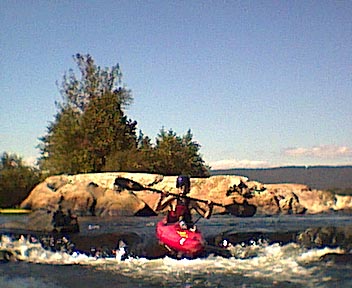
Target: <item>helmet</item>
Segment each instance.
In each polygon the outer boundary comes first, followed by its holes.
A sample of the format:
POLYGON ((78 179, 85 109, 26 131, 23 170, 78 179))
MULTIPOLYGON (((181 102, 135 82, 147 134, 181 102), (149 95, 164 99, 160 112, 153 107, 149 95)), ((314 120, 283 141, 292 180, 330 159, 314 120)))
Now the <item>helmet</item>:
POLYGON ((190 189, 190 177, 186 176, 178 176, 176 182, 176 188, 179 188, 184 187, 186 191, 190 189))

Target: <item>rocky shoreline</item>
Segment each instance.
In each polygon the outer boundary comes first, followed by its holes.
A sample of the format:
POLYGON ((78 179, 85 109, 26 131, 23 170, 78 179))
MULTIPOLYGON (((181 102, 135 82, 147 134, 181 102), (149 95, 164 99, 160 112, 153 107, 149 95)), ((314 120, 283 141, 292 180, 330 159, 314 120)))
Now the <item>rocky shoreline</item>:
MULTIPOLYGON (((149 258, 160 258, 166 253, 155 240, 145 239, 136 232, 126 231, 92 234, 78 233, 85 218, 102 220, 117 216, 124 221, 135 216, 156 216, 155 209, 161 195, 157 191, 175 192, 175 177, 140 173, 102 173, 98 174, 62 175, 49 177, 33 189, 28 197, 21 203, 21 208, 33 210, 26 223, 5 223, 0 226, 1 234, 11 235, 16 238, 30 235, 41 242, 42 246, 48 249, 64 250, 70 252, 72 242, 75 248, 87 254, 111 256, 118 248, 118 239, 122 239, 127 243, 132 254, 149 258), (117 178, 127 180, 126 185, 118 185, 117 178)), ((253 216, 253 206, 258 218, 292 214, 350 213, 352 209, 352 201, 350 196, 335 195, 327 191, 309 189, 306 185, 287 183, 266 185, 241 176, 214 176, 207 178, 192 178, 190 197, 201 199, 209 199, 224 206, 214 206, 214 214, 229 214, 240 217, 253 216), (230 212, 227 207, 232 207, 230 212)), ((266 240, 268 244, 277 243, 283 244, 293 242, 306 247, 339 247, 345 251, 340 254, 327 254, 320 261, 351 262, 352 227, 337 227, 331 226, 320 227, 291 231, 263 232, 231 232, 218 234, 206 239, 211 252, 227 258, 228 250, 220 249, 224 239, 233 245, 240 244, 250 244, 254 241, 266 240)), ((7 261, 14 255, 4 250, 0 257, 7 261)))
MULTIPOLYGON (((21 208, 31 209, 27 223, 4 223, 0 228, 5 229, 20 229, 45 232, 74 233, 80 231, 79 220, 86 216, 91 216, 101 218, 111 217, 156 216, 156 206, 161 196, 158 192, 162 191, 175 192, 175 176, 165 177, 161 175, 137 173, 101 173, 96 174, 62 175, 49 177, 34 188, 26 199, 21 203, 21 208)), ((264 216, 299 214, 343 213, 349 215, 352 210, 352 201, 350 196, 335 195, 329 192, 320 190, 313 190, 303 184, 272 184, 268 185, 250 180, 241 176, 214 176, 207 178, 193 178, 191 188, 190 196, 198 199, 209 199, 224 206, 214 206, 213 215, 220 214, 229 214, 235 217, 250 217, 255 215, 264 216)), ((167 211, 160 211, 161 215, 167 211)))
MULTIPOLYGON (((34 188, 29 195, 21 204, 21 208, 30 209, 34 211, 45 209, 51 211, 56 211, 60 205, 64 211, 70 211, 79 216, 93 215, 98 216, 144 216, 156 215, 155 210, 161 194, 151 192, 151 190, 167 191, 171 193, 175 191, 175 176, 165 176, 153 174, 116 172, 118 173, 100 173, 51 176, 34 188), (145 190, 124 189, 115 185, 116 177, 122 177, 133 181, 146 188, 145 190)), ((235 204, 244 211, 246 204, 255 205, 257 214, 267 215, 288 214, 307 214, 328 213, 336 211, 352 212, 352 200, 351 196, 336 195, 327 191, 311 189, 305 185, 292 183, 272 184, 265 184, 250 180, 242 176, 212 176, 208 178, 192 178, 190 196, 199 199, 208 199, 224 205, 235 204)), ((228 212, 224 207, 214 207, 214 214, 224 214, 228 212)))

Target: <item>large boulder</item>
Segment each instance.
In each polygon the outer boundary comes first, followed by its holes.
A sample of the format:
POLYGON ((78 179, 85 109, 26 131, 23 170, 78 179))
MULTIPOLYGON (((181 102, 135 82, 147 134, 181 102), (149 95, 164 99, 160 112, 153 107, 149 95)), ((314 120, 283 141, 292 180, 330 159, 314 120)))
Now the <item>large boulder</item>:
MULTIPOLYGON (((59 204, 65 209, 69 210, 78 215, 94 215, 98 216, 117 215, 125 216, 138 215, 155 215, 156 207, 162 192, 177 193, 175 186, 176 176, 164 176, 156 174, 115 172, 116 173, 97 173, 70 175, 51 176, 35 187, 20 207, 35 210, 41 209, 54 210, 58 208, 59 204), (123 185, 116 185, 117 178, 127 179, 123 185)), ((319 213, 334 210, 352 210, 352 201, 350 196, 341 196, 325 191, 313 190, 305 185, 288 183, 276 184, 264 184, 254 181, 250 181, 246 177, 231 175, 221 175, 204 178, 192 178, 189 196, 195 198, 203 200, 211 200, 224 206, 214 206, 213 214, 219 214, 230 213, 237 216, 252 216, 256 213, 268 215, 279 214, 286 214, 319 213)))
POLYGON ((34 210, 43 209, 54 209, 57 207, 57 203, 60 201, 61 195, 61 194, 57 192, 57 190, 52 189, 46 180, 36 186, 31 192, 27 198, 21 203, 21 207, 30 209, 34 210))
POLYGON ((49 210, 57 210, 60 205, 64 210, 69 210, 78 215, 82 215, 113 216, 118 215, 122 216, 145 215, 156 215, 152 208, 146 203, 132 192, 116 190, 114 184, 116 177, 129 177, 129 179, 137 178, 139 182, 146 186, 155 183, 159 181, 160 177, 159 175, 131 173, 96 173, 92 174, 82 174, 70 176, 50 176, 46 180, 35 187, 27 198, 21 203, 21 207, 34 210, 34 211, 44 209, 49 210))
POLYGON ((95 204, 96 200, 95 195, 91 191, 91 182, 83 181, 82 182, 68 183, 60 188, 58 191, 60 193, 60 197, 62 206, 73 211, 77 214, 81 215, 86 214, 91 214, 95 204))
POLYGON ((140 199, 133 193, 125 190, 126 191, 117 192, 108 188, 105 192, 104 196, 98 198, 95 210, 97 215, 104 216, 131 216, 143 214, 143 213, 148 214, 148 210, 150 214, 146 216, 156 215, 151 208, 147 207, 147 204, 140 199))

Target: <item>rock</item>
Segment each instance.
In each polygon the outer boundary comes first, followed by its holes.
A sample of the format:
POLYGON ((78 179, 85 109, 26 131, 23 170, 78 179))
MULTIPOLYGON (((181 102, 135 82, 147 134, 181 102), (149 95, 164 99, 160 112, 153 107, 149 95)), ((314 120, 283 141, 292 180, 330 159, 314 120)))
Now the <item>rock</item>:
POLYGON ((77 217, 74 213, 73 215, 70 209, 66 210, 68 211, 63 211, 61 206, 59 206, 59 209, 53 213, 52 218, 51 224, 53 225, 53 230, 51 231, 62 233, 74 233, 79 232, 79 226, 77 217))
POLYGON ((250 217, 254 216, 257 210, 257 208, 255 205, 251 204, 248 203, 246 199, 242 204, 239 204, 235 203, 227 207, 225 213, 229 213, 238 217, 250 217))
POLYGON ((12 251, 5 249, 1 248, 3 249, 0 249, 0 263, 6 263, 12 261, 16 261, 16 255, 14 255, 12 251))
POLYGON ((162 194, 156 193, 152 193, 149 191, 141 191, 139 192, 137 197, 142 201, 149 207, 154 211, 156 211, 157 205, 160 199, 161 195, 162 194))
MULTIPOLYGON (((138 215, 155 215, 155 210, 161 194, 149 190, 167 191, 172 193, 176 192, 175 184, 177 176, 164 176, 156 174, 115 172, 116 173, 93 173, 87 174, 51 176, 34 188, 26 199, 22 202, 21 207, 33 210, 45 209, 50 210, 57 210, 59 202, 63 209, 70 210, 79 216, 88 215, 102 216, 115 215, 127 216, 138 215), (130 188, 125 185, 115 185, 117 177, 133 180, 130 188)), ((191 186, 190 197, 205 200, 210 200, 225 206, 230 205, 234 215, 245 216, 252 216, 254 212, 265 215, 288 214, 319 213, 340 210, 345 212, 352 211, 352 198, 348 196, 340 196, 326 191, 314 190, 305 185, 288 183, 276 184, 264 184, 254 181, 249 181, 246 177, 231 175, 215 176, 207 178, 191 178, 191 186)), ((214 206, 213 214, 224 214, 232 211, 220 206, 214 206)))
POLYGON ((69 182, 69 179, 67 175, 61 175, 57 176, 52 176, 45 179, 45 182, 50 189, 54 191, 56 191, 60 188, 65 185, 69 182))
POLYGON ((50 188, 46 182, 44 181, 36 186, 31 192, 27 198, 21 203, 21 208, 29 209, 33 210, 44 209, 55 209, 57 208, 57 204, 59 201, 61 197, 60 193, 58 193, 54 190, 50 188))
MULTIPOLYGON (((142 215, 156 215, 154 211, 145 203, 135 195, 126 191, 116 191, 109 188, 113 186, 113 182, 119 174, 103 173, 101 174, 89 174, 61 177, 54 176, 50 177, 35 187, 27 198, 22 202, 21 207, 27 207, 33 210, 47 209, 52 210, 57 209, 59 203, 64 209, 69 210, 78 215, 86 215, 109 216, 119 215, 123 216, 142 215), (106 186, 99 186, 96 182, 106 186)), ((146 174, 141 176, 141 182, 147 185, 156 182, 157 176, 146 174)), ((136 173, 134 177, 139 176, 136 173)), ((127 173, 121 173, 124 175, 127 173)))
POLYGON ((321 256, 319 260, 325 262, 332 262, 335 264, 339 264, 344 265, 349 264, 349 266, 352 262, 352 253, 345 253, 347 254, 339 253, 328 253, 322 256, 321 256))
POLYGON ((306 209, 306 208, 302 206, 299 202, 299 199, 295 193, 291 192, 290 194, 281 199, 278 199, 278 202, 281 213, 286 214, 301 214, 305 213, 306 209))
POLYGON ((281 213, 278 197, 276 195, 269 193, 260 193, 262 194, 257 194, 251 201, 257 208, 258 213, 265 215, 273 215, 281 213))
POLYGON ((147 204, 140 199, 134 194, 130 192, 125 190, 121 192, 117 192, 110 189, 106 189, 104 196, 97 199, 96 210, 97 215, 104 216, 132 216, 136 215, 140 213, 147 213, 146 211, 150 210, 150 215, 156 215, 151 208, 146 208, 147 204))
POLYGON ((78 215, 88 215, 94 208, 96 202, 96 198, 91 191, 91 182, 83 181, 84 182, 68 183, 56 191, 60 193, 61 205, 67 209, 69 209, 78 215))
POLYGON ((79 232, 79 225, 77 217, 69 210, 62 210, 61 207, 59 209, 54 211, 48 210, 37 210, 29 214, 27 222, 11 222, 5 223, 0 226, 3 229, 9 229, 35 231, 45 232, 66 233, 74 233, 79 232))
POLYGON ((304 207, 308 208, 308 212, 311 214, 315 214, 324 212, 328 211, 332 209, 335 210, 335 201, 336 203, 335 195, 332 193, 327 191, 313 190, 309 190, 311 189, 304 191, 297 191, 296 195, 297 194, 299 198, 300 202, 304 207))
MULTIPOLYGON (((245 177, 239 176, 232 176, 227 175, 223 176, 214 176, 207 178, 191 178, 191 190, 189 196, 192 197, 205 200, 210 200, 215 203, 219 203, 225 206, 235 203, 235 205, 241 205, 245 199, 242 195, 226 195, 229 188, 239 184, 241 181, 246 182, 249 180, 245 177)), ((226 208, 217 206, 214 206, 213 210, 213 214, 223 214, 228 212, 226 208)), ((175 188, 176 176, 169 185, 175 188)))
POLYGON ((323 227, 311 228, 307 229, 303 232, 299 233, 297 237, 297 242, 309 248, 313 248, 318 247, 318 248, 325 247, 340 247, 348 251, 352 248, 352 226, 346 226, 344 227, 323 227))
POLYGON ((334 200, 334 210, 352 210, 352 196, 346 196, 348 195, 341 196, 343 195, 335 195, 334 200))

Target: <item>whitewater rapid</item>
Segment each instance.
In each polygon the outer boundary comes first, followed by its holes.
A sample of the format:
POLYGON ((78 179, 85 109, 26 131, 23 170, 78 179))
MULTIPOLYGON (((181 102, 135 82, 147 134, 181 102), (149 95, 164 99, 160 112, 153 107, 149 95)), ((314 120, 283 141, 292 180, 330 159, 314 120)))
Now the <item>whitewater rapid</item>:
MULTIPOLYGON (((17 260, 35 265, 39 264, 54 265, 60 272, 60 266, 70 265, 77 266, 81 269, 92 269, 96 271, 108 272, 111 277, 125 276, 138 281, 143 284, 152 283, 162 283, 163 287, 250 287, 251 283, 262 283, 264 288, 271 284, 275 286, 279 283, 285 283, 300 287, 332 287, 331 284, 338 275, 330 275, 326 273, 327 269, 321 269, 324 263, 319 262, 320 257, 328 253, 343 253, 344 251, 340 248, 307 249, 295 243, 291 243, 284 245, 277 244, 268 245, 265 241, 253 242, 249 245, 237 245, 229 247, 232 257, 228 258, 211 255, 205 258, 176 260, 168 257, 150 260, 144 258, 132 257, 122 260, 118 252, 115 257, 105 258, 98 258, 76 252, 70 253, 62 251, 51 251, 43 248, 40 243, 31 237, 22 236, 18 240, 5 235, 1 236, 0 249, 8 251, 16 255, 17 260)), ((0 278, 0 287, 43 287, 48 287, 48 283, 43 282, 42 278, 35 275, 31 277, 20 277, 10 278, 3 274, 0 278)), ((58 283, 50 283, 49 287, 63 287, 58 283)), ((349 280, 348 284, 352 284, 352 280, 349 280)))

